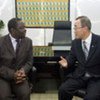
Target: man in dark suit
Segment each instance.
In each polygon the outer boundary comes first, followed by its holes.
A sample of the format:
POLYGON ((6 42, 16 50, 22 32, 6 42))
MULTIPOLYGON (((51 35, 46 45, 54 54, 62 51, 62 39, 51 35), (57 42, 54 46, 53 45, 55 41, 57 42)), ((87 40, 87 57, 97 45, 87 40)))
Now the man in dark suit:
POLYGON ((26 32, 25 28, 25 24, 23 23, 21 19, 17 18, 13 18, 8 22, 8 26, 9 34, 0 38, 0 100, 12 100, 11 95, 12 92, 16 95, 17 99, 18 100, 30 100, 30 91, 28 82, 27 77, 28 73, 32 67, 33 62, 32 49, 32 40, 26 37, 25 36, 26 32))
POLYGON ((74 62, 78 61, 78 66, 76 67, 74 72, 69 74, 67 80, 63 83, 59 89, 59 100, 72 100, 73 94, 74 96, 75 91, 81 88, 86 86, 86 94, 84 98, 84 100, 100 100, 100 36, 96 35, 91 32, 91 23, 88 17, 84 16, 78 16, 80 17, 76 18, 74 26, 75 34, 76 39, 72 41, 71 51, 68 57, 65 58, 61 57, 61 60, 59 62, 63 68, 73 67, 72 66, 76 63, 74 62), (85 42, 85 46, 84 44, 85 42))

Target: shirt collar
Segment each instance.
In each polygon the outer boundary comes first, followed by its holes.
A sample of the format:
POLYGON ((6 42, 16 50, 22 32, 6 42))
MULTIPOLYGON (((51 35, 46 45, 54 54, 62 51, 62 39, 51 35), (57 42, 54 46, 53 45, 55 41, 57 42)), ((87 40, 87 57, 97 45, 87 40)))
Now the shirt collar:
MULTIPOLYGON (((92 35, 92 33, 90 33, 90 34, 85 40, 86 43, 89 44, 91 43, 92 35)), ((83 39, 82 41, 84 41, 83 39)))
POLYGON ((17 40, 15 38, 10 35, 12 34, 9 34, 10 38, 13 44, 14 40, 15 41, 17 40))
MULTIPOLYGON (((12 37, 12 35, 10 33, 9 35, 12 42, 16 41, 16 38, 12 37)), ((21 41, 21 39, 18 40, 21 41)))

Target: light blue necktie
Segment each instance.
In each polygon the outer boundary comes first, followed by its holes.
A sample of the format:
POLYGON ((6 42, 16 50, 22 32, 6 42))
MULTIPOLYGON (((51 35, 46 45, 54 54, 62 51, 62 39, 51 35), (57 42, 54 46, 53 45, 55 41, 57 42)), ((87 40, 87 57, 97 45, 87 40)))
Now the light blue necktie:
POLYGON ((83 41, 83 50, 85 57, 86 61, 87 60, 88 54, 89 53, 88 49, 86 45, 86 41, 83 41))

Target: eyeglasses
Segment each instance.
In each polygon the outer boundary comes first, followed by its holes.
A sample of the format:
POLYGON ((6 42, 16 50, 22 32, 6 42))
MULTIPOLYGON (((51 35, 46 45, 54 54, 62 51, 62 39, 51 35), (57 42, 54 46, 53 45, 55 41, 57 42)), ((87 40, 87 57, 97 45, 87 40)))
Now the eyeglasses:
POLYGON ((75 30, 77 29, 84 28, 82 26, 80 27, 76 27, 72 28, 75 30))

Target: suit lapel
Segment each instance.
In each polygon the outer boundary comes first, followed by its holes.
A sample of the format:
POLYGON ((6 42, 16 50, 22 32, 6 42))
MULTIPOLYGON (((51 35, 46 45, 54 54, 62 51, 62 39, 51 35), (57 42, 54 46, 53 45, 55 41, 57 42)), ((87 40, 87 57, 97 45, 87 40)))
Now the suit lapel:
POLYGON ((8 34, 5 38, 5 42, 4 40, 6 46, 9 51, 10 53, 11 51, 11 55, 12 53, 15 57, 15 54, 13 46, 11 42, 11 40, 8 34))
POLYGON ((91 42, 89 54, 87 60, 88 61, 91 57, 91 55, 92 57, 97 47, 97 41, 94 34, 92 36, 92 41, 91 42))
POLYGON ((24 51, 25 50, 25 46, 26 42, 25 44, 25 38, 21 40, 20 46, 18 54, 19 57, 19 54, 21 58, 21 55, 24 51))
MULTIPOLYGON (((5 44, 9 52, 11 52, 12 55, 16 57, 16 54, 14 50, 13 46, 11 42, 11 40, 8 34, 5 38, 5 44)), ((18 55, 18 59, 20 55, 21 58, 21 55, 24 51, 25 49, 22 48, 26 48, 26 44, 25 46, 26 42, 25 44, 25 39, 24 37, 21 41, 19 50, 18 55)))
POLYGON ((82 49, 82 44, 80 39, 79 42, 77 44, 78 52, 80 59, 80 61, 85 62, 85 57, 84 53, 82 49))

